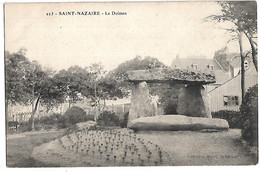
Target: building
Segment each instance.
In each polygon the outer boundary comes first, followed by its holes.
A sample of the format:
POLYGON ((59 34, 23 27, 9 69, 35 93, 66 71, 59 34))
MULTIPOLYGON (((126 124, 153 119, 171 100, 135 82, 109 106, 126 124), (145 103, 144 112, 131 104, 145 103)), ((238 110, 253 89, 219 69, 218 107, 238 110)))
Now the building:
MULTIPOLYGON (((242 102, 241 83, 241 74, 239 70, 239 73, 235 76, 229 80, 225 82, 218 87, 208 92, 209 96, 210 102, 211 111, 228 110, 233 110, 238 111, 240 106, 242 102)), ((250 66, 250 67, 245 70, 245 86, 246 90, 254 85, 258 83, 258 74, 253 65, 250 66)))
MULTIPOLYGON (((185 58, 181 59, 177 57, 173 60, 171 67, 177 69, 186 69, 199 71, 204 72, 214 72, 216 79, 216 83, 206 86, 208 93, 210 101, 210 105, 211 111, 228 110, 238 110, 242 102, 241 85, 241 62, 240 57, 233 53, 227 55, 227 59, 228 65, 224 63, 225 67, 223 66, 223 62, 219 63, 216 59, 198 58, 185 58)), ((258 74, 253 64, 250 60, 250 57, 244 62, 245 70, 245 86, 246 90, 254 85, 258 83, 258 74)))
POLYGON ((192 70, 209 73, 213 72, 215 75, 216 79, 216 83, 210 84, 207 87, 208 91, 213 89, 219 86, 226 81, 232 78, 229 71, 224 69, 217 60, 213 59, 209 59, 205 57, 189 58, 178 58, 178 56, 172 61, 171 68, 176 69, 185 69, 192 70))

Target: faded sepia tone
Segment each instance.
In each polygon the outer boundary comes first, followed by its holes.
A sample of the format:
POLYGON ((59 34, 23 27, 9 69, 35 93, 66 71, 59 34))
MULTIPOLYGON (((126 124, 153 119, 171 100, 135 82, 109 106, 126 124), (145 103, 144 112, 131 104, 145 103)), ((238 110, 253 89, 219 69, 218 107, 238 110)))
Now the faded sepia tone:
POLYGON ((96 167, 119 166, 175 166, 206 165, 254 165, 258 163, 258 112, 257 33, 256 2, 224 2, 133 2, 97 3, 6 3, 4 7, 5 47, 6 127, 7 167, 96 167))

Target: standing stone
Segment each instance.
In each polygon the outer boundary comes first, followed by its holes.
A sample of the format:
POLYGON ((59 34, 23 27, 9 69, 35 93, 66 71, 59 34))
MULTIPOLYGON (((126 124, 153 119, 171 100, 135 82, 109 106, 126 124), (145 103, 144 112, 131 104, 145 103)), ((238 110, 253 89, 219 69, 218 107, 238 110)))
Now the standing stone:
POLYGON ((205 89, 202 85, 198 85, 192 84, 191 85, 187 85, 187 86, 182 88, 180 91, 178 102, 177 110, 178 114, 187 116, 196 117, 212 118, 211 115, 211 113, 209 107, 209 100, 207 95, 207 91, 205 89))
POLYGON ((128 124, 134 119, 136 119, 142 117, 154 116, 156 112, 155 109, 154 104, 153 106, 149 91, 148 86, 146 82, 141 82, 139 83, 134 85, 133 89, 132 90, 131 101, 131 105, 129 113, 128 124))

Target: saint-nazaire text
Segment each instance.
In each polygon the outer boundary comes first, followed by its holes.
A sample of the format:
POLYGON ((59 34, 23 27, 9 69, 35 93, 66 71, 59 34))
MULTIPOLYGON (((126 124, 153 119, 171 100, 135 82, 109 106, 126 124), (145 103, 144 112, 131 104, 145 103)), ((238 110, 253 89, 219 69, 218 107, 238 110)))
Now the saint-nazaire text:
POLYGON ((91 16, 108 15, 127 15, 127 12, 119 11, 60 11, 58 12, 49 12, 45 14, 48 16, 91 16))

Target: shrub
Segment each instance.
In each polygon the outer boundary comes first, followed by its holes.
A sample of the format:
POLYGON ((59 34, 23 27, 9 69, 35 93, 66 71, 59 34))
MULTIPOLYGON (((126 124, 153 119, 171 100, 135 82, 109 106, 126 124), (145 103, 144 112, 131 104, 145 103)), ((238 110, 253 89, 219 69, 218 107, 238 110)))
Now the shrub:
MULTIPOLYGON (((20 132, 24 132, 31 131, 32 129, 32 119, 31 117, 28 121, 22 122, 21 122, 19 127, 18 130, 20 132)), ((37 131, 41 129, 39 119, 37 118, 35 118, 34 125, 35 130, 37 131)))
POLYGON ((17 131, 19 127, 19 123, 16 121, 8 121, 7 124, 7 132, 8 134, 12 134, 16 132, 17 131))
POLYGON ((97 120, 97 124, 101 126, 119 126, 120 124, 119 117, 114 114, 116 113, 108 111, 105 111, 103 112, 99 115, 97 120))
POLYGON ((241 120, 243 123, 242 127, 241 128, 242 134, 242 138, 246 140, 251 146, 258 146, 258 85, 256 85, 252 87, 248 89, 248 90, 246 93, 242 103, 240 107, 240 111, 242 115, 241 120))
POLYGON ((120 122, 120 127, 123 128, 127 128, 128 119, 129 115, 129 112, 126 112, 124 115, 123 121, 122 119, 120 122))
POLYGON ((64 123, 63 117, 62 115, 57 113, 53 113, 53 114, 49 116, 45 116, 41 117, 39 121, 40 125, 43 129, 48 129, 58 128, 62 128, 66 127, 62 124, 64 123))
POLYGON ((15 128, 20 124, 16 121, 8 121, 8 127, 15 128))
POLYGON ((212 112, 211 114, 213 118, 218 118, 227 120, 228 124, 229 122, 229 127, 232 128, 241 128, 242 124, 240 118, 241 120, 241 113, 239 111, 223 110, 219 110, 221 111, 212 112))
POLYGON ((93 120, 89 118, 91 118, 91 116, 87 116, 85 111, 81 108, 76 106, 74 106, 70 108, 64 113, 64 119, 61 119, 64 124, 65 127, 68 127, 75 124, 80 122, 84 122, 88 120, 93 120))
POLYGON ((20 125, 18 129, 20 132, 32 131, 31 130, 31 123, 28 122, 30 121, 28 121, 20 123, 20 125))

